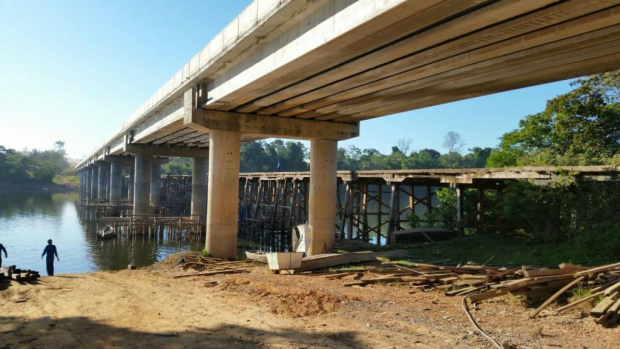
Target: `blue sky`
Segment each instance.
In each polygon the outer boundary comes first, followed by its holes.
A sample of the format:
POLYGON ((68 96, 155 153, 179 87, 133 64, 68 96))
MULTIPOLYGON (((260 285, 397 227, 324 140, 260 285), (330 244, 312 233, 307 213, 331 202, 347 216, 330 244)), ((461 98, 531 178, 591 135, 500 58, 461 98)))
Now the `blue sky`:
MULTIPOLYGON (((119 127, 121 123, 243 9, 251 0, 185 0, 181 1, 151 0, 63 0, 45 1, 23 0, 0 0, 0 145, 18 149, 29 148, 50 148, 56 140, 64 140, 69 156, 83 158, 119 127)), ((361 148, 375 148, 387 154, 399 138, 412 139, 412 149, 433 148, 442 151, 443 136, 450 131, 458 131, 466 142, 466 148, 476 146, 495 146, 502 134, 517 127, 520 118, 544 109, 546 100, 570 90, 569 82, 565 81, 457 102, 362 122, 360 137, 342 142, 341 146, 355 145, 361 148)))

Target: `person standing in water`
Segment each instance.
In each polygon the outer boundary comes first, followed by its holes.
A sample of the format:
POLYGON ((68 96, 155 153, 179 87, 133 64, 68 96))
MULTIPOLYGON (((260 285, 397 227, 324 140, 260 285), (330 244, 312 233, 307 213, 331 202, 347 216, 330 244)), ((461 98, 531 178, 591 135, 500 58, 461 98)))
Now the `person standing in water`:
POLYGON ((8 258, 7 250, 6 249, 3 245, 3 244, 0 243, 0 267, 2 267, 2 252, 4 252, 5 256, 5 258, 8 258))
POLYGON ((55 245, 52 244, 52 240, 50 238, 48 241, 48 245, 45 247, 41 257, 42 260, 45 255, 46 255, 46 267, 48 276, 53 276, 54 274, 54 256, 56 256, 57 260, 60 261, 57 253, 57 249, 55 245))

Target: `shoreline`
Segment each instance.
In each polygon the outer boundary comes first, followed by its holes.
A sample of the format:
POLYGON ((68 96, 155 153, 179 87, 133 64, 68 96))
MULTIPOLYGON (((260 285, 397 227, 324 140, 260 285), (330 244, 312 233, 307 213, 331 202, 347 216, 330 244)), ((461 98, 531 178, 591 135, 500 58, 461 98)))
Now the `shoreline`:
MULTIPOLYGON (((59 274, 53 277, 42 277, 38 282, 31 284, 13 282, 4 286, 0 300, 4 315, 0 322, 0 343, 16 348, 44 347, 49 348, 77 349, 86 346, 97 349, 146 347, 273 348, 290 349, 304 347, 319 349, 336 348, 395 348, 430 349, 451 348, 474 349, 489 347, 487 342, 477 334, 462 311, 460 297, 447 297, 440 291, 414 292, 408 287, 377 284, 359 288, 343 286, 354 276, 331 280, 319 275, 277 275, 260 265, 248 267, 245 273, 177 278, 172 277, 187 272, 175 264, 179 254, 151 266, 136 270, 102 271, 79 274, 59 274)), ((620 328, 607 329, 579 318, 580 309, 560 315, 528 318, 525 326, 524 304, 508 299, 498 299, 480 304, 473 312, 482 326, 503 342, 510 342, 513 348, 575 347, 585 343, 591 349, 609 349, 619 334, 620 328)))

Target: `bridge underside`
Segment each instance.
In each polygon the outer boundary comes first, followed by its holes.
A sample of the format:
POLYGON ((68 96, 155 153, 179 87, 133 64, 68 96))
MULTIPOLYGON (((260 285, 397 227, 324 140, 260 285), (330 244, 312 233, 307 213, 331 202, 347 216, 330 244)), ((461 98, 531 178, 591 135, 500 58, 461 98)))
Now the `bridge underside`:
POLYGON ((396 113, 483 95, 601 72, 620 68, 620 0, 419 0, 317 0, 313 1, 281 0, 266 6, 267 2, 255 1, 132 115, 120 130, 77 167, 89 183, 100 182, 98 196, 118 198, 118 185, 109 176, 117 176, 118 167, 108 164, 124 160, 124 155, 135 156, 134 206, 142 211, 148 210, 149 190, 156 193, 158 166, 153 157, 192 156, 202 177, 207 172, 205 159, 209 158, 208 200, 204 191, 206 177, 195 184, 196 214, 200 216, 207 206, 207 247, 217 257, 231 257, 235 255, 238 180, 240 142, 275 137, 311 140, 309 223, 315 237, 310 253, 321 253, 333 245, 334 206, 321 204, 332 201, 336 188, 337 141, 358 136, 360 121, 396 113))

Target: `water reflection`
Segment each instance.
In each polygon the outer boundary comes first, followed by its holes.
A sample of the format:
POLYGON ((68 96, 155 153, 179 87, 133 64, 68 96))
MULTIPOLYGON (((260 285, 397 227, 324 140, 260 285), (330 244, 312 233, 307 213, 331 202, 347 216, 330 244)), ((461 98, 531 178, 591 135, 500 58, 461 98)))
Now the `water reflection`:
POLYGON ((128 264, 146 266, 164 258, 169 253, 192 249, 199 250, 203 247, 201 242, 191 243, 169 239, 165 236, 152 236, 120 237, 108 240, 101 240, 96 237, 96 230, 103 224, 97 222, 95 213, 83 209, 79 206, 78 195, 74 193, 64 194, 10 192, 12 193, 0 193, 0 242, 8 248, 9 258, 3 261, 3 265, 17 265, 22 268, 44 270, 44 262, 40 258, 41 253, 46 244, 47 239, 52 238, 58 249, 61 262, 55 264, 58 273, 79 273, 97 270, 112 270, 126 268, 128 264))

